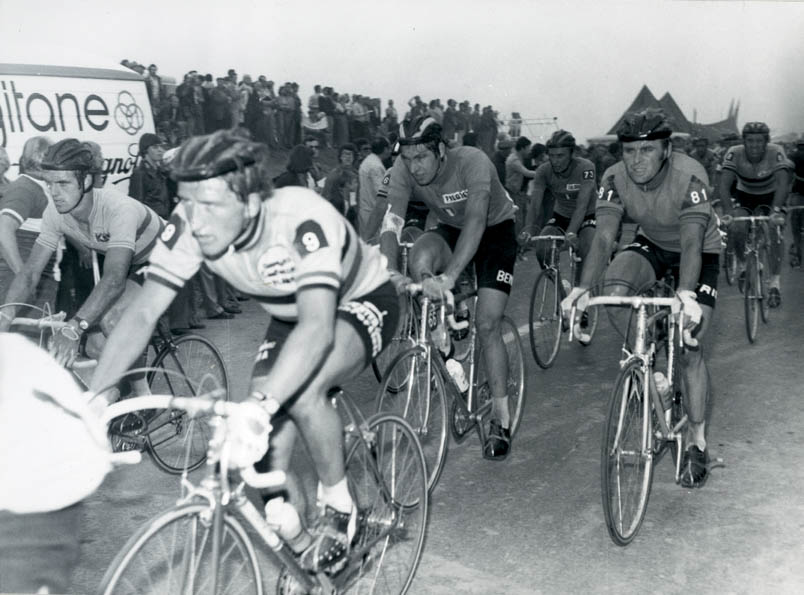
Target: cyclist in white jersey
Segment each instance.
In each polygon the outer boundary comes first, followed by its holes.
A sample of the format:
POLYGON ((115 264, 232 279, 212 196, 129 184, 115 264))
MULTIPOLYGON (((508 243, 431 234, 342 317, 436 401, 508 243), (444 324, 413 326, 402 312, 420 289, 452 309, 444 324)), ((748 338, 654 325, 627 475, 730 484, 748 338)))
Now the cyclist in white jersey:
POLYGON ((341 559, 355 536, 357 513, 345 477, 342 421, 327 398, 327 392, 358 375, 394 335, 399 318, 400 299, 389 280, 384 256, 361 240, 348 222, 325 200, 309 189, 291 187, 274 190, 270 182, 267 146, 247 140, 228 130, 191 138, 183 144, 171 163, 171 175, 177 182, 180 201, 151 256, 147 278, 140 298, 127 310, 101 356, 91 387, 97 391, 124 372, 147 342, 154 325, 187 280, 205 263, 211 270, 260 303, 271 318, 264 342, 259 348, 252 376, 250 400, 259 405, 229 419, 239 440, 232 452, 234 465, 244 467, 259 461, 257 468, 288 469, 298 427, 304 439, 319 477, 318 494, 321 532, 310 546, 298 543, 309 569, 322 569, 341 559), (269 422, 274 426, 270 452, 266 454, 269 422))

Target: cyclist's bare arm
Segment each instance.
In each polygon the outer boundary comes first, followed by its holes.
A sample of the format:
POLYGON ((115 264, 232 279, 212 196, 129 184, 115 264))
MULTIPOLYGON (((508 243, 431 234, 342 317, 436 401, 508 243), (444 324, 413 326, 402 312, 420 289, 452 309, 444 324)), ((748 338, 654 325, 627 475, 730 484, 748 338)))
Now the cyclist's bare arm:
POLYGON ((335 322, 337 302, 337 293, 333 288, 317 286, 300 289, 297 293, 298 322, 288 336, 268 376, 252 378, 252 390, 270 396, 280 405, 307 383, 321 369, 324 359, 333 348, 335 337, 335 322))
POLYGON ((90 386, 91 391, 98 391, 113 383, 134 364, 145 348, 153 332, 159 318, 167 309, 177 294, 176 290, 148 278, 134 302, 130 304, 107 339, 98 364, 94 372, 90 386))
POLYGON ((731 188, 737 175, 731 170, 724 169, 721 173, 717 195, 717 200, 713 203, 715 207, 720 209, 719 215, 723 214, 728 215, 732 215, 731 192, 731 188))
POLYGON ((546 188, 546 186, 536 185, 532 181, 529 185, 531 189, 529 205, 526 215, 526 219, 524 229, 530 233, 533 233, 534 228, 537 218, 540 214, 546 188))
POLYGON ((378 196, 373 215, 378 213, 378 209, 382 206, 383 217, 379 241, 381 253, 386 256, 389 269, 396 270, 396 266, 399 246, 399 241, 404 223, 409 197, 403 196, 392 199, 386 196, 378 196))
POLYGON ((583 184, 579 192, 576 203, 575 209, 569 223, 566 233, 572 233, 577 235, 579 229, 587 212, 589 204, 595 192, 595 186, 593 182, 587 184, 583 184))
MULTIPOLYGON (((38 283, 42 272, 53 254, 53 250, 46 248, 39 244, 35 243, 28 258, 21 269, 15 276, 4 298, 0 303, 12 303, 27 302, 38 283)), ((3 311, 4 316, 0 318, 0 331, 7 330, 16 312, 16 307, 9 307, 3 311)))
POLYGON ((76 314, 77 317, 86 320, 90 325, 98 322, 106 311, 116 302, 124 292, 133 253, 129 248, 113 247, 106 252, 104 260, 103 275, 76 314))
POLYGON ((584 261, 580 284, 581 288, 588 288, 595 284, 603 273, 609 261, 610 255, 616 244, 617 233, 621 217, 612 213, 596 214, 597 224, 591 247, 584 261))
POLYGON ((776 187, 772 204, 772 208, 780 208, 784 206, 787 199, 790 186, 790 179, 788 171, 784 170, 777 170, 774 175, 776 182, 776 187))
POLYGON ((469 264, 476 252, 486 227, 488 210, 490 199, 490 192, 486 191, 469 196, 465 213, 464 225, 459 235, 452 257, 443 274, 450 278, 453 282, 457 280, 461 273, 469 264))
POLYGON ((680 235, 681 252, 679 272, 678 291, 685 290, 695 291, 697 286, 702 264, 702 252, 705 233, 705 227, 699 222, 681 222, 680 235))
POLYGON ((16 237, 16 231, 20 226, 20 222, 12 217, 0 215, 0 256, 5 260, 9 267, 15 275, 22 269, 24 262, 20 255, 16 237))

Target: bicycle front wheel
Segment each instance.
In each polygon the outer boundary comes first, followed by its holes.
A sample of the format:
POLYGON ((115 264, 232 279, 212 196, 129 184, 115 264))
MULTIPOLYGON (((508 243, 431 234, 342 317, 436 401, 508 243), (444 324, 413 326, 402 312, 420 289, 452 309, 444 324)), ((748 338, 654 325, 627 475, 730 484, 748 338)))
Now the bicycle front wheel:
POLYGON ((139 529, 128 541, 114 559, 103 577, 98 593, 102 595, 138 595, 145 592, 151 595, 198 594, 262 594, 262 584, 256 552, 249 537, 237 519, 227 514, 224 515, 217 569, 217 590, 213 584, 214 562, 212 558, 213 541, 212 532, 212 511, 207 503, 194 503, 178 506, 163 513, 139 529))
POLYGON ((757 281, 757 264, 754 255, 749 255, 746 260, 744 295, 744 304, 746 328, 747 336, 750 343, 754 343, 757 335, 759 315, 759 289, 757 281))
POLYGON ((770 273, 770 263, 768 258, 766 249, 761 249, 757 257, 758 264, 756 274, 756 283, 761 319, 767 325, 769 317, 769 304, 768 300, 769 294, 769 289, 768 280, 770 273))
POLYGON ((734 285, 737 275, 737 261, 734 250, 728 247, 724 252, 724 271, 726 283, 730 286, 734 285))
MULTIPOLYGON (((512 438, 517 430, 521 419, 524 406, 525 383, 524 362, 524 354, 517 327, 511 319, 506 316, 501 320, 501 335, 505 349, 507 361, 507 373, 506 392, 510 417, 510 429, 512 438)), ((492 398, 490 384, 482 351, 478 351, 476 392, 478 407, 482 408, 485 403, 492 398)))
POLYGON ((538 276, 532 290, 530 302, 529 317, 529 339, 534 358, 539 366, 546 369, 552 365, 558 353, 562 331, 562 315, 560 307, 560 295, 556 273, 550 269, 545 269, 538 276))
POLYGON ((386 413, 380 413, 370 418, 361 429, 362 436, 353 441, 346 460, 346 472, 351 491, 359 509, 360 523, 357 542, 350 553, 348 563, 342 574, 336 578, 336 586, 345 593, 405 594, 410 587, 422 554, 429 509, 427 475, 423 453, 415 432, 403 418, 386 413))
MULTIPOLYGON (((399 354, 416 344, 419 329, 418 328, 417 304, 415 298, 408 296, 405 316, 398 332, 391 341, 371 363, 372 370, 378 382, 383 382, 387 377, 388 370, 399 354)), ((403 390, 404 386, 390 383, 385 387, 391 391, 403 390)))
POLYGON ((640 528, 646 512, 653 476, 651 404, 646 405, 644 396, 646 377, 640 361, 635 360, 628 363, 619 373, 610 400, 608 416, 604 432, 601 453, 601 473, 602 501, 607 527, 611 538, 617 545, 624 546, 632 541, 640 528))
POLYGON ((407 420, 419 438, 424 454, 428 477, 428 487, 431 491, 437 482, 445 462, 447 451, 448 412, 447 399, 443 382, 424 348, 418 346, 399 354, 389 366, 377 396, 376 411, 393 413, 407 420))
MULTIPOLYGON (((154 394, 172 394, 178 396, 194 396, 220 388, 225 390, 228 399, 228 378, 222 357, 213 343, 204 337, 196 335, 184 335, 169 342, 161 349, 151 365, 154 369, 148 375, 149 386, 154 394)), ((169 473, 180 474, 186 469, 191 472, 204 464, 211 432, 206 419, 202 417, 189 418, 184 411, 169 409, 160 412, 147 423, 147 447, 153 461, 161 469, 169 473)))

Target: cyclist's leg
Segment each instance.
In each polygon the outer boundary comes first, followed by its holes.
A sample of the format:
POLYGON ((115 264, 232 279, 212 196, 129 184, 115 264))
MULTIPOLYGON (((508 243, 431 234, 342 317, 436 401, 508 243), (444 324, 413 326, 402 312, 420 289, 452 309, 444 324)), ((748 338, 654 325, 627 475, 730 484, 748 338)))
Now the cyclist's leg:
POLYGON ((488 228, 482 238, 474 259, 477 274, 478 292, 475 322, 492 398, 491 427, 484 448, 484 457, 502 460, 506 457, 510 448, 511 437, 510 430, 511 419, 508 404, 507 386, 508 382, 508 368, 507 353, 501 333, 501 323, 513 282, 513 274, 516 257, 515 224, 509 220, 488 228))
POLYGON ((409 253, 408 262, 409 271, 414 281, 420 282, 423 276, 439 274, 446 268, 452 256, 452 249, 461 230, 442 225, 426 231, 418 238, 409 253))
POLYGON ((576 268, 576 279, 571 280, 574 286, 578 284, 585 259, 591 247, 595 232, 596 226, 596 222, 593 214, 586 217, 580 227, 578 234, 578 255, 581 260, 576 268))
POLYGON ((706 467, 707 457, 705 421, 708 397, 710 390, 710 378, 704 355, 702 342, 711 321, 716 301, 719 258, 717 254, 704 254, 699 280, 696 290, 697 300, 702 310, 702 320, 695 336, 699 342, 699 346, 687 348, 680 353, 679 361, 684 390, 686 408, 689 422, 687 426, 685 439, 686 449, 681 483, 686 487, 695 487, 701 485, 706 477, 706 467), (698 452, 692 451, 692 447, 696 447, 698 452))
MULTIPOLYGON (((802 239, 802 224, 804 224, 804 210, 796 210, 791 212, 790 220, 793 244, 792 245, 791 266, 800 266, 801 262, 802 254, 801 237, 802 239)), ((800 206, 804 205, 804 196, 794 193, 789 196, 789 202, 790 206, 800 206)))

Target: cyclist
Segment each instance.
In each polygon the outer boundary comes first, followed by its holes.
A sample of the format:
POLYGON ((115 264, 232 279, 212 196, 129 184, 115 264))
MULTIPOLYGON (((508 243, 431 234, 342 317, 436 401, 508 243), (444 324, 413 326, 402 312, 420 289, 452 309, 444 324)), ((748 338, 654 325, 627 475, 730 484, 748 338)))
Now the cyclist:
MULTIPOLYGON (((540 218, 546 222, 540 235, 565 235, 567 243, 577 250, 580 257, 584 258, 589 251, 595 227, 595 202, 592 198, 597 187, 595 167, 592 162, 575 154, 576 141, 572 134, 564 130, 557 130, 547 142, 548 161, 539 166, 530 185, 530 206, 527 213, 525 228, 519 239, 524 244, 530 239, 540 218)), ((548 250, 543 245, 538 252, 539 261, 543 263, 548 250)))
MULTIPOLYGON (((385 215, 381 224, 380 247, 390 263, 397 263, 398 246, 409 201, 415 198, 430 207, 430 215, 437 219, 437 225, 420 235, 410 253, 408 263, 414 281, 422 281, 425 294, 436 299, 453 288, 460 274, 473 261, 476 267, 478 286, 476 325, 492 392, 492 417, 484 453, 485 458, 500 460, 507 456, 510 448, 510 417, 507 400, 507 355, 501 336, 500 325, 512 284, 516 252, 514 228, 514 205, 504 189, 491 160, 479 149, 467 146, 448 148, 442 136, 442 128, 432 117, 420 116, 400 124, 399 154, 384 181, 387 191, 387 205, 378 202, 385 215)), ((395 271, 395 282, 401 282, 395 271)))
POLYGON ((706 479, 708 458, 705 435, 706 402, 709 392, 709 377, 700 340, 706 331, 715 306, 719 255, 721 248, 716 217, 712 209, 707 176, 702 166, 689 156, 672 151, 669 138, 672 132, 663 111, 654 108, 627 114, 617 132, 623 151, 623 160, 605 171, 598 195, 596 211, 597 226, 591 248, 583 268, 580 284, 561 303, 566 312, 577 299, 577 308, 582 312, 588 299, 586 290, 596 282, 608 263, 621 219, 627 215, 640 226, 635 241, 614 257, 606 271, 606 281, 618 281, 604 285, 604 293, 622 295, 634 288, 642 288, 663 277, 668 268, 674 270, 677 281, 677 308, 683 307, 685 318, 685 342, 693 344, 681 358, 681 367, 688 398, 687 411, 689 418, 682 472, 682 485, 689 487, 701 486, 706 479), (697 341, 688 335, 697 326, 697 341))
MULTIPOLYGON (((95 180, 100 172, 91 144, 70 138, 50 146, 41 165, 53 202, 47 206, 42 217, 41 230, 22 269, 15 277, 5 296, 5 303, 25 302, 30 296, 51 256, 55 252, 62 237, 66 236, 74 243, 104 255, 103 275, 70 322, 70 327, 54 336, 51 352, 61 365, 70 365, 77 355, 82 340, 86 340, 87 352, 100 353, 104 336, 110 333, 123 310, 137 293, 143 280, 141 271, 165 223, 148 207, 113 188, 95 186, 95 180)), ((16 312, 15 306, 3 311, 9 316, 0 320, 0 331, 7 330, 16 312)), ((135 392, 146 393, 147 389, 144 378, 133 381, 135 392)))
MULTIPOLYGON (((724 156, 718 190, 719 205, 724 215, 724 224, 729 225, 733 209, 730 190, 736 178, 737 188, 735 199, 740 206, 753 212, 760 205, 770 207, 774 225, 770 226, 769 254, 770 258, 770 272, 768 304, 771 308, 781 306, 780 273, 783 248, 781 226, 784 222, 782 210, 790 188, 790 175, 795 166, 786 158, 782 146, 769 142, 769 128, 764 122, 747 122, 742 129, 743 144, 731 147, 724 156)), ((744 248, 747 231, 747 223, 732 226, 730 240, 737 256, 740 270, 739 285, 742 291, 745 274, 744 248)))
POLYGON ((356 533, 357 511, 345 478, 342 421, 327 398, 327 391, 358 375, 394 336, 399 318, 400 299, 388 276, 385 260, 376 247, 369 247, 331 204, 309 189, 290 187, 273 190, 269 173, 268 148, 227 130, 186 140, 170 164, 171 175, 178 183, 179 202, 150 258, 150 267, 142 293, 124 314, 108 342, 95 372, 91 388, 96 391, 123 373, 146 344, 157 321, 179 291, 204 263, 238 290, 256 299, 271 317, 253 369, 249 401, 260 404, 265 415, 239 415, 229 419, 241 444, 233 451, 233 463, 243 468, 259 460, 258 468, 288 469, 297 431, 302 433, 319 477, 318 492, 320 536, 303 552, 303 561, 313 570, 330 566, 347 551, 356 533), (266 448, 268 416, 274 414, 270 452, 260 460, 266 448))
MULTIPOLYGON (((792 159, 795 169, 793 185, 789 201, 791 206, 800 206, 804 205, 804 138, 797 140, 796 147, 796 152, 792 155, 792 159)), ((791 266, 800 268, 802 256, 801 245, 802 226, 804 223, 804 216, 801 210, 796 210, 791 213, 792 238, 793 242, 791 246, 791 266)))

